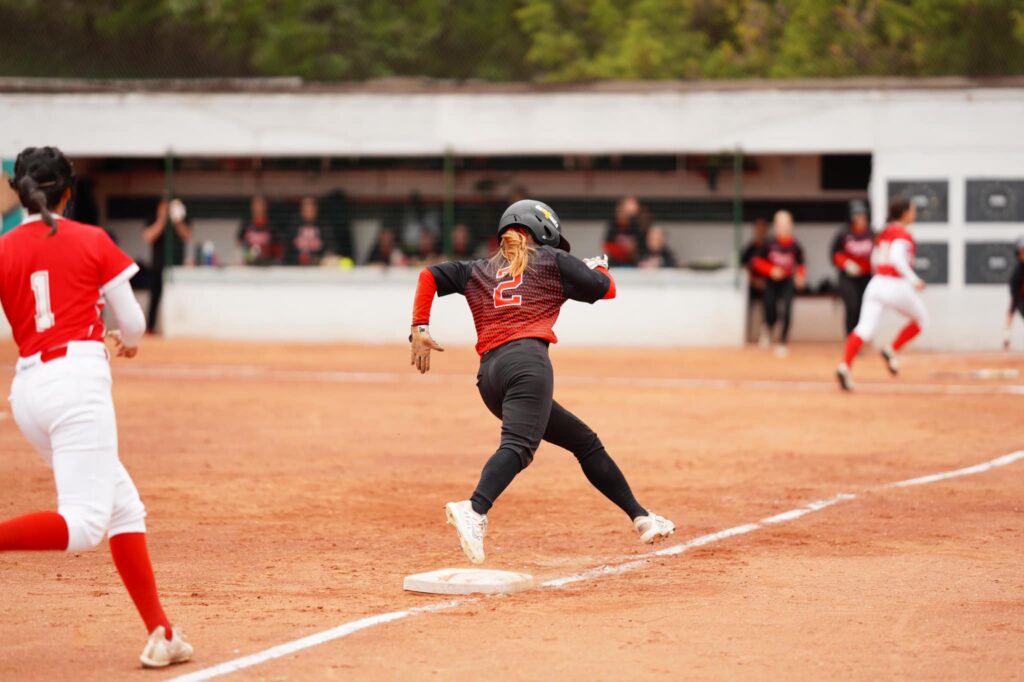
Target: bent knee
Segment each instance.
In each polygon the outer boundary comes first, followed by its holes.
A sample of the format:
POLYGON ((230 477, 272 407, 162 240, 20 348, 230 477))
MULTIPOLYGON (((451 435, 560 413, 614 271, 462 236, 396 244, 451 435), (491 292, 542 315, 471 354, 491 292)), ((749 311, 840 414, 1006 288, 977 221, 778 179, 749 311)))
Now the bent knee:
POLYGON ((130 533, 146 533, 145 519, 147 514, 145 506, 137 496, 131 501, 115 509, 110 520, 107 532, 109 536, 130 533))
POLYGON ((588 430, 586 436, 581 439, 578 447, 573 448, 572 452, 578 461, 582 463, 591 456, 596 453, 603 451, 604 447, 602 442, 596 433, 588 430))
POLYGON ((59 512, 67 524, 69 541, 68 540, 67 552, 88 551, 98 546, 106 535, 109 527, 111 515, 110 511, 105 511, 90 507, 73 506, 61 508, 59 512))

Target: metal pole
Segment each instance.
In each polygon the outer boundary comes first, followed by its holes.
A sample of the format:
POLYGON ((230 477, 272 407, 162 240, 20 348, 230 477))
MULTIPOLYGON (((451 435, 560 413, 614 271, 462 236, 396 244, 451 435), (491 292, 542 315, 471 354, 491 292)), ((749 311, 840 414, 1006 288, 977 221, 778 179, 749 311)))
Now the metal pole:
POLYGON ((450 256, 452 252, 452 234, 454 223, 455 160, 453 150, 449 147, 445 152, 443 171, 444 193, 442 241, 442 248, 444 253, 450 256))
POLYGON ((741 285, 740 255, 742 248, 743 197, 743 154, 741 148, 737 147, 734 151, 733 160, 734 185, 733 206, 734 245, 733 262, 735 270, 735 286, 738 290, 741 285))

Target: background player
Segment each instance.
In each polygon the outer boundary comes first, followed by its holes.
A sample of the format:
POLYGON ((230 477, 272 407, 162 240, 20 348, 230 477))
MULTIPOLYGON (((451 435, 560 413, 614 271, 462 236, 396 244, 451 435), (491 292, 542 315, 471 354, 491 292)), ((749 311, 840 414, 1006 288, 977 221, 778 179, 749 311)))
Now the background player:
POLYGON ((806 268, 803 249, 793 236, 793 219, 789 211, 777 211, 773 220, 774 234, 763 246, 753 261, 753 269, 767 279, 763 295, 766 326, 768 337, 776 340, 775 352, 777 356, 784 357, 788 354, 787 345, 791 321, 793 300, 797 289, 803 289, 806 283, 806 268), (775 328, 780 319, 779 308, 781 302, 781 331, 775 337, 775 328))
POLYGON ((844 390, 852 390, 851 368, 854 359, 864 343, 872 340, 884 310, 888 308, 899 312, 910 320, 891 345, 884 348, 881 353, 889 372, 894 376, 898 374, 898 360, 896 354, 903 346, 918 335, 927 322, 927 312, 923 302, 917 292, 925 289, 925 283, 915 273, 912 266, 916 243, 907 228, 916 220, 916 207, 908 198, 898 197, 890 203, 887 227, 879 238, 873 254, 874 276, 866 289, 859 322, 847 338, 844 360, 837 368, 837 379, 844 390))
POLYGON ((411 337, 412 363, 423 373, 429 371, 431 350, 444 350, 430 337, 428 325, 434 295, 463 294, 470 307, 478 334, 477 350, 482 358, 476 384, 489 411, 502 420, 501 445, 487 462, 471 500, 446 504, 447 521, 456 527, 464 553, 475 564, 485 559, 483 542, 487 524, 487 512, 516 475, 529 465, 542 439, 573 452, 590 482, 630 517, 643 542, 650 543, 674 533, 674 523, 641 507, 626 480, 596 434, 586 424, 553 400, 553 372, 548 353, 549 344, 557 341, 553 328, 563 304, 569 299, 590 303, 615 297, 615 284, 607 268, 607 257, 581 260, 571 255, 556 215, 546 204, 524 199, 511 205, 501 217, 498 233, 500 241, 498 253, 489 260, 453 261, 431 266, 421 272, 415 300, 411 337))
POLYGON ((78 552, 95 548, 107 535, 115 565, 150 634, 140 660, 145 667, 161 667, 190 660, 192 648, 169 623, 159 600, 145 540, 145 509, 129 474, 119 460, 108 351, 103 343, 105 330, 101 317, 104 300, 110 304, 121 330, 113 336, 119 357, 133 358, 146 324, 129 282, 139 267, 98 227, 58 218, 71 198, 74 181, 73 168, 58 149, 47 147, 25 149, 17 158, 12 185, 29 214, 22 225, 0 238, 0 301, 10 323, 20 356, 11 391, 12 412, 20 430, 53 470, 58 494, 58 511, 39 512, 0 522, 0 551, 47 550, 78 552))
POLYGON ((871 256, 874 246, 874 236, 870 228, 867 206, 864 201, 857 199, 850 202, 850 216, 848 224, 837 235, 832 246, 832 259, 839 272, 838 291, 845 307, 845 334, 850 334, 858 323, 864 293, 871 278, 871 256))
POLYGON ((1016 311, 1024 318, 1024 237, 1020 237, 1015 244, 1016 254, 1018 259, 1009 282, 1011 298, 1004 337, 1003 347, 1008 350, 1010 346, 1012 321, 1016 311))

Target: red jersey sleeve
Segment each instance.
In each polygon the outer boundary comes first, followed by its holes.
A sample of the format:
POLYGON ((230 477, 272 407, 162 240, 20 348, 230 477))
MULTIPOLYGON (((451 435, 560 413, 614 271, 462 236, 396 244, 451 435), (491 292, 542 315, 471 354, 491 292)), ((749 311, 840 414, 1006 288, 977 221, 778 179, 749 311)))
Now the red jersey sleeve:
POLYGON ((138 265, 123 251, 117 246, 106 232, 101 229, 96 229, 96 242, 95 246, 98 269, 98 279, 101 292, 105 292, 111 288, 129 280, 139 271, 138 265))

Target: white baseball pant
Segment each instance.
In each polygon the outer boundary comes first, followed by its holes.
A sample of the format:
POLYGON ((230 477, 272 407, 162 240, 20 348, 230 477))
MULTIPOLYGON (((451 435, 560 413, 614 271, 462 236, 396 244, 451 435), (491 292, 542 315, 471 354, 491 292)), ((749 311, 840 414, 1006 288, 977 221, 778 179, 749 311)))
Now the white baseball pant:
POLYGON ((869 342, 873 339, 885 309, 892 309, 912 320, 922 329, 927 325, 927 309, 910 281, 905 278, 875 275, 870 281, 865 291, 859 321, 853 332, 864 341, 869 342))
POLYGON ((107 535, 144 532, 146 512, 133 481, 119 459, 116 420, 111 391, 112 382, 107 351, 102 342, 73 342, 68 345, 68 355, 42 364, 38 354, 18 361, 10 397, 13 415, 20 430, 54 472, 58 498, 58 512, 67 522, 69 533, 68 552, 92 549, 107 535))

